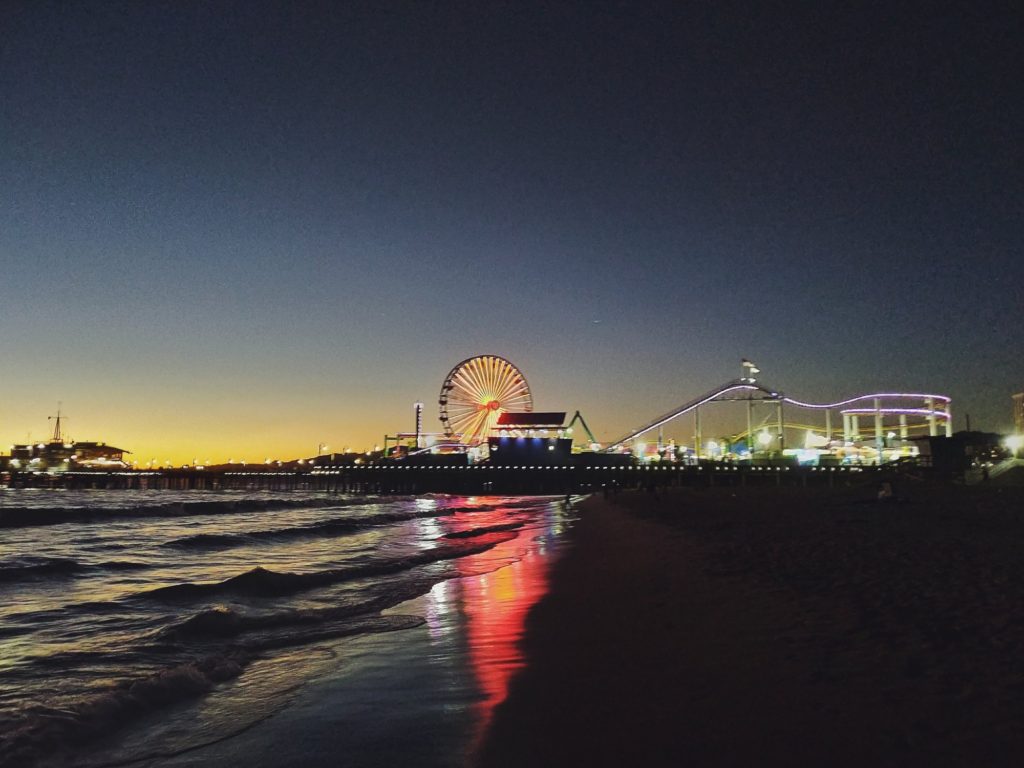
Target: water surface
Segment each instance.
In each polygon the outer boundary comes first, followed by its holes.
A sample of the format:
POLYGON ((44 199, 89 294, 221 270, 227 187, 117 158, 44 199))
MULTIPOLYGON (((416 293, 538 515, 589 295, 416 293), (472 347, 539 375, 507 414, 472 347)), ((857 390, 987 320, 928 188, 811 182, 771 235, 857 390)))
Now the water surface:
MULTIPOLYGON (((182 760, 203 744, 228 743, 240 750, 247 729, 270 718, 288 719, 284 711, 324 680, 347 680, 350 704, 358 703, 359 675, 377 670, 377 698, 396 714, 402 701, 420 701, 439 723, 459 712, 456 732, 434 764, 459 764, 457 743, 470 750, 520 661, 516 644, 528 606, 543 593, 550 554, 566 521, 563 505, 554 499, 444 496, 369 498, 317 493, 15 492, 0 493, 0 508, 43 511, 78 509, 75 519, 41 526, 22 524, 0 528, 0 764, 46 760, 94 765, 156 755, 182 760), (403 653, 419 658, 420 670, 393 671, 403 653), (439 670, 453 683, 446 689, 426 671, 439 670), (395 632, 412 638, 397 643, 389 637, 395 632)), ((366 714, 335 706, 357 721, 366 714)), ((375 728, 390 728, 377 712, 375 728)), ((280 752, 263 756, 274 765, 280 752)))

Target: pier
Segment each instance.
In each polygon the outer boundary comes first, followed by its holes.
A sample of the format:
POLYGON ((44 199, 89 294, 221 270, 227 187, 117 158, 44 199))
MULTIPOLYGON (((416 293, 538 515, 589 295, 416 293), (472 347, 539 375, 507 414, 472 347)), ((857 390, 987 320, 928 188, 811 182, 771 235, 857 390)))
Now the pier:
POLYGON ((811 466, 702 462, 698 465, 658 464, 607 466, 579 464, 522 466, 464 465, 457 466, 415 465, 388 462, 379 464, 324 466, 299 471, 187 469, 148 471, 81 471, 52 474, 15 473, 9 478, 12 487, 60 488, 65 489, 310 491, 363 494, 414 494, 425 493, 529 495, 553 495, 589 493, 635 488, 654 490, 675 486, 709 487, 718 486, 834 486, 870 482, 883 473, 892 472, 894 466, 811 466))

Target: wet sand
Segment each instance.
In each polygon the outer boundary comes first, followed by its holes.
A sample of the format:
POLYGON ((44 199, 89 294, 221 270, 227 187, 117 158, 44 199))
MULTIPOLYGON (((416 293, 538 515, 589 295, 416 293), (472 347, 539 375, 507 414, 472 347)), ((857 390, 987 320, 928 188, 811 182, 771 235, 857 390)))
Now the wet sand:
POLYGON ((1024 499, 1021 489, 933 487, 915 483, 896 487, 906 503, 883 504, 873 500, 874 489, 678 489, 655 496, 637 491, 585 502, 571 536, 573 547, 554 567, 551 590, 529 614, 523 646, 528 665, 512 682, 508 698, 498 709, 479 760, 483 766, 1018 765, 1024 761, 1024 499))

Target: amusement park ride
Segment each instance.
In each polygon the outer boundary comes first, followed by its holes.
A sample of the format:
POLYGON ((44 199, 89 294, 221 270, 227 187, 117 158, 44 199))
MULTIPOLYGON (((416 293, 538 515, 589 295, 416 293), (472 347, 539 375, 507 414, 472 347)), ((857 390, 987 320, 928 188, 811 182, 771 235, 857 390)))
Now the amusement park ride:
POLYGON ((439 398, 440 412, 439 417, 447 438, 457 438, 468 445, 479 445, 492 433, 501 415, 507 412, 533 412, 533 400, 527 380, 515 365, 503 358, 491 354, 467 359, 459 363, 449 372, 442 386, 439 398))
POLYGON ((416 432, 386 437, 386 451, 393 457, 456 452, 469 454, 474 459, 494 458, 499 446, 521 450, 522 440, 545 441, 546 448, 560 456, 569 452, 634 454, 639 460, 695 461, 701 459, 751 460, 757 457, 791 457, 800 462, 882 463, 917 454, 913 437, 952 435, 951 398, 935 394, 887 392, 861 395, 830 403, 809 403, 791 397, 757 380, 758 367, 744 358, 739 376, 671 410, 603 447, 598 443, 578 409, 568 425, 563 425, 565 413, 534 413, 533 397, 524 374, 507 359, 494 355, 479 355, 459 362, 446 376, 439 395, 441 433, 422 432, 422 404, 416 403, 416 432), (738 402, 746 403, 746 429, 718 440, 704 440, 701 409, 713 403, 738 402), (664 426, 689 413, 693 413, 693 449, 663 440, 664 426), (824 416, 824 425, 798 423, 785 417, 790 407, 824 416), (580 448, 572 446, 573 429, 578 421, 591 441, 580 448), (787 432, 805 431, 803 446, 787 446, 787 432), (658 429, 658 442, 649 447, 641 438, 658 429), (755 422, 755 409, 770 411, 755 422), (834 428, 833 417, 838 414, 842 430, 834 428))

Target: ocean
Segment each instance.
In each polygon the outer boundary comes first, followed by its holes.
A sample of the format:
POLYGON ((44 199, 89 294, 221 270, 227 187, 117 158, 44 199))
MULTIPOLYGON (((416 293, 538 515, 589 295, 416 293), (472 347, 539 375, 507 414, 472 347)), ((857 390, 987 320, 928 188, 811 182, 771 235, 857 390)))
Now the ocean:
MULTIPOLYGON (((461 765, 478 741, 521 659, 517 645, 528 608, 545 592, 547 572, 572 516, 562 497, 372 497, 317 493, 16 490, 0 491, 0 765, 90 766, 224 763, 253 731, 272 718, 279 724, 303 710, 301 724, 315 739, 322 696, 311 692, 330 689, 331 717, 344 719, 344 736, 330 736, 351 765, 386 764, 416 750, 419 765, 461 765), (411 718, 417 727, 444 736, 432 747, 418 739, 398 751, 411 718)), ((300 748, 285 758, 253 745, 247 764, 317 763, 300 748)), ((322 728, 337 728, 327 717, 322 728)))

